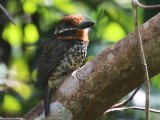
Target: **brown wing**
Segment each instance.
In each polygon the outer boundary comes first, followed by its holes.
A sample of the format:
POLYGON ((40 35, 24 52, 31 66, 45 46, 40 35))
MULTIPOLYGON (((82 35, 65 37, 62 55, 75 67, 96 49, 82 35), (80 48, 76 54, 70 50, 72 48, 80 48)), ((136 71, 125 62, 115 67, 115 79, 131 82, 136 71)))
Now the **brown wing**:
POLYGON ((45 45, 43 51, 43 52, 40 58, 39 57, 38 66, 38 80, 41 86, 42 85, 48 82, 48 77, 49 79, 50 75, 59 64, 61 59, 63 59, 65 53, 68 49, 74 45, 74 41, 60 40, 49 40, 45 45))

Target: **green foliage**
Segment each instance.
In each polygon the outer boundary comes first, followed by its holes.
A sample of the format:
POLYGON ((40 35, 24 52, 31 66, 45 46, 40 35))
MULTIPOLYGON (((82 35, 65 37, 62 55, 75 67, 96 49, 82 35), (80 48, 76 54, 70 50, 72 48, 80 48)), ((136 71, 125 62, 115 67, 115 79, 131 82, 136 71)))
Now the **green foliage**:
POLYGON ((4 97, 4 102, 2 106, 2 109, 8 112, 10 112, 15 113, 20 111, 21 110, 21 106, 17 99, 18 98, 12 97, 14 96, 8 95, 6 94, 4 97), (13 105, 13 103, 14 103, 14 104, 13 105))
POLYGON ((18 73, 17 79, 20 80, 29 80, 30 79, 29 76, 29 68, 27 67, 29 67, 25 60, 23 58, 20 57, 14 58, 11 60, 12 65, 10 66, 12 70, 12 67, 16 72, 17 75, 18 73))
POLYGON ((29 0, 28 1, 26 0, 23 4, 23 9, 26 14, 30 14, 30 15, 34 14, 37 10, 37 6, 36 2, 32 0, 33 1, 29 0))
POLYGON ((21 26, 17 24, 18 25, 14 25, 10 23, 4 28, 2 35, 3 38, 10 43, 11 46, 16 47, 14 46, 19 46, 19 48, 22 44, 22 39, 23 35, 21 26))
POLYGON ((13 88, 19 95, 21 95, 24 100, 28 100, 29 99, 31 95, 33 90, 31 86, 27 86, 26 84, 22 83, 17 86, 13 88), (23 91, 23 92, 22 93, 22 91, 23 91))
POLYGON ((105 32, 103 34, 103 38, 109 41, 114 42, 115 42, 125 37, 126 33, 125 35, 125 32, 121 26, 115 22, 110 22, 112 23, 109 23, 106 27, 103 32, 105 32))
POLYGON ((159 89, 160 89, 160 74, 157 75, 152 78, 152 79, 151 83, 159 89))
MULTIPOLYGON (((23 115, 39 102, 42 95, 38 87, 36 82, 37 76, 37 63, 40 52, 41 53, 43 44, 47 39, 51 39, 53 35, 54 29, 56 25, 58 20, 65 15, 70 14, 79 13, 83 15, 88 19, 90 19, 96 22, 96 24, 90 32, 90 44, 87 57, 86 62, 94 58, 94 56, 115 42, 116 42, 123 38, 130 32, 134 30, 133 23, 133 18, 130 0, 80 0, 16 0, 4 0, 2 3, 6 9, 10 12, 15 19, 16 25, 11 24, 7 21, 4 21, 4 24, 0 24, 0 30, 1 34, 0 39, 0 43, 7 43, 8 46, 4 46, 4 52, 0 48, 0 58, 8 56, 7 58, 8 62, 0 59, 0 64, 4 64, 9 68, 6 68, 8 74, 3 76, 3 80, 0 76, 0 90, 3 91, 0 95, 0 105, 3 105, 0 109, 0 116, 5 115, 8 117, 12 115, 18 116, 23 115), (2 51, 6 56, 1 56, 2 51), (11 48, 11 51, 9 52, 8 48, 11 48)), ((140 21, 143 22, 143 9, 140 12, 140 21)), ((152 84, 160 87, 159 81, 160 77, 157 77, 157 82, 152 84)), ((4 71, 0 69, 0 74, 4 73, 4 71)), ((132 115, 128 114, 128 116, 133 116, 133 112, 132 115)), ((114 116, 114 119, 118 118, 114 116)))
POLYGON ((27 44, 31 44, 37 42, 37 41, 39 38, 39 34, 37 29, 35 25, 33 24, 27 24, 24 28, 24 42, 27 44))

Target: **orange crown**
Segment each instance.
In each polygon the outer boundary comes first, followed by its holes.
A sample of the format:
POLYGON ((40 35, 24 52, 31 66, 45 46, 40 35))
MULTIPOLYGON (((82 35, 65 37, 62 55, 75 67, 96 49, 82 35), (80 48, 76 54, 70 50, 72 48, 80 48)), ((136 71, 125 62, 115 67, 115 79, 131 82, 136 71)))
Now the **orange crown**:
POLYGON ((82 15, 78 14, 74 14, 72 15, 65 16, 60 20, 59 24, 60 23, 64 21, 69 21, 73 23, 75 25, 79 25, 81 22, 85 20, 85 19, 82 15))

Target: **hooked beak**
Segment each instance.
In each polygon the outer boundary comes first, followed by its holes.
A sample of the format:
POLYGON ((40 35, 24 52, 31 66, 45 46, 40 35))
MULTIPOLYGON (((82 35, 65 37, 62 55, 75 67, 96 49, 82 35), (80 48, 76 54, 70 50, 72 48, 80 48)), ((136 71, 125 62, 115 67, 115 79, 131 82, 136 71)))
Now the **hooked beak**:
POLYGON ((95 23, 96 22, 85 20, 84 21, 80 23, 77 27, 78 29, 82 29, 91 28, 95 23))

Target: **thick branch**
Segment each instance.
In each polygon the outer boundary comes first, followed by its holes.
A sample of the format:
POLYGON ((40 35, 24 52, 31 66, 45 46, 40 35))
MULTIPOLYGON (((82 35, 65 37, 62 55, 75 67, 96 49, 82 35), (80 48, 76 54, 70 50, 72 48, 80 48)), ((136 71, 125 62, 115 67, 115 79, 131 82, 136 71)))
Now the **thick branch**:
MULTIPOLYGON (((119 100, 141 84, 143 81, 142 67, 139 57, 138 49, 137 38, 135 33, 131 33, 125 38, 112 46, 108 49, 104 51, 93 60, 85 65, 72 76, 68 77, 61 86, 52 97, 52 102, 50 105, 51 113, 54 117, 54 119, 58 118, 58 113, 61 117, 65 117, 65 120, 69 120, 73 117, 74 120, 93 120, 103 113, 107 109, 109 108, 119 100), (69 116, 68 118, 65 116, 69 116)), ((145 55, 147 62, 150 77, 154 76, 160 72, 160 17, 160 13, 148 21, 140 28, 143 42, 145 55)), ((43 110, 43 106, 42 102, 28 113, 24 118, 28 120, 39 117, 43 110)), ((45 116, 41 115, 41 118, 45 116)))

